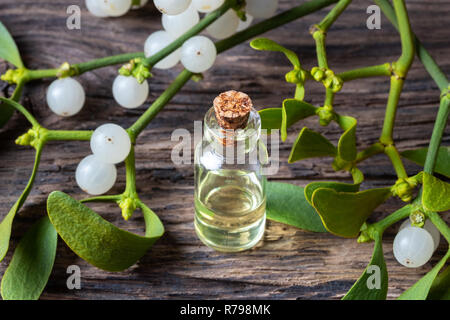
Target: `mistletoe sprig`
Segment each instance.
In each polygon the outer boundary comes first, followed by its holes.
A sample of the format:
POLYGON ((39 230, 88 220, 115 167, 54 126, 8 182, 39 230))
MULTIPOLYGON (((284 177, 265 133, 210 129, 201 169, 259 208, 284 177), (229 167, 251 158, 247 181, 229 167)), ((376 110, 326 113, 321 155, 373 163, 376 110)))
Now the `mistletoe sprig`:
MULTIPOLYGON (((340 0, 324 19, 310 30, 315 41, 318 65, 309 70, 302 68, 297 54, 266 38, 255 39, 251 43, 253 49, 283 52, 294 67, 286 74, 286 82, 296 84, 294 99, 285 99, 281 108, 269 108, 261 110, 262 127, 270 130, 280 129, 283 142, 287 137, 287 129, 299 121, 308 117, 317 116, 321 125, 326 126, 334 120, 343 131, 336 147, 321 134, 306 127, 301 130, 292 147, 289 159, 290 163, 309 158, 330 156, 334 158, 332 165, 334 169, 348 171, 353 177, 354 184, 331 182, 312 182, 303 189, 303 197, 297 194, 296 200, 281 204, 280 199, 269 192, 268 216, 279 221, 312 231, 321 231, 321 224, 329 232, 338 236, 350 238, 358 237, 358 242, 376 241, 372 259, 360 278, 343 299, 385 299, 387 294, 388 276, 381 243, 384 230, 394 223, 409 216, 413 225, 423 227, 425 219, 429 219, 450 244, 450 229, 438 213, 450 210, 450 185, 432 175, 435 167, 445 176, 450 177, 450 161, 449 148, 439 147, 449 112, 450 97, 448 80, 431 57, 411 31, 407 11, 403 0, 393 0, 394 8, 385 0, 376 1, 395 26, 399 29, 403 53, 396 61, 335 74, 328 66, 325 43, 327 30, 352 1, 340 0), (393 139, 393 134, 396 111, 402 88, 415 54, 415 47, 419 57, 434 80, 442 91, 440 106, 429 148, 402 152, 403 156, 425 166, 423 171, 409 178, 393 139), (356 146, 356 129, 357 121, 354 117, 338 114, 333 107, 334 97, 347 81, 374 76, 389 76, 391 84, 381 136, 378 141, 366 149, 358 152, 356 146), (381 152, 389 157, 398 177, 396 183, 391 186, 360 191, 360 186, 364 179, 363 173, 358 169, 358 164, 381 152), (365 222, 375 209, 393 195, 409 204, 374 224, 365 222), (323 84, 325 91, 325 100, 322 106, 316 107, 304 101, 304 80, 313 80, 323 84), (370 275, 366 269, 373 265, 380 267, 382 275, 381 288, 372 291, 366 284, 370 275), (286 214, 291 217, 299 214, 298 201, 302 201, 303 216, 318 214, 321 219, 285 219, 286 214), (421 185, 418 196, 414 199, 414 191, 421 185)), ((413 286, 401 295, 399 299, 426 299, 429 295, 435 299, 449 296, 448 287, 436 294, 438 284, 449 280, 447 270, 439 278, 435 278, 450 256, 450 249, 435 267, 413 286), (436 288, 430 292, 434 282, 436 288)), ((301 188, 291 186, 291 194, 302 192, 301 188)), ((273 188, 287 188, 278 183, 273 188)))
MULTIPOLYGON (((68 195, 58 191, 52 192, 47 199, 47 216, 38 221, 22 238, 2 279, 1 294, 4 299, 37 299, 43 291, 52 269, 56 251, 57 233, 75 253, 98 268, 110 271, 122 271, 136 263, 164 232, 164 227, 156 214, 140 200, 136 188, 135 160, 134 145, 140 134, 164 107, 190 79, 200 79, 201 75, 193 73, 184 69, 169 86, 126 131, 132 143, 130 152, 125 161, 126 173, 126 185, 123 194, 100 196, 77 201, 68 195), (145 236, 139 236, 120 229, 105 220, 82 203, 95 201, 102 202, 115 202, 121 208, 124 219, 129 219, 136 209, 140 209, 144 216, 146 229, 145 236)), ((197 24, 160 51, 149 57, 145 57, 143 52, 121 54, 97 59, 77 64, 64 63, 58 68, 33 70, 25 67, 15 42, 4 26, 0 22, 0 57, 13 65, 17 68, 9 70, 2 76, 2 80, 17 85, 11 98, 0 98, 0 128, 7 122, 16 109, 31 123, 31 128, 16 140, 16 144, 33 147, 36 151, 35 161, 30 179, 24 191, 0 224, 0 262, 4 258, 8 250, 13 220, 24 203, 33 185, 44 147, 53 141, 70 140, 89 141, 94 131, 54 130, 42 127, 30 112, 19 103, 24 85, 28 82, 45 78, 64 77, 73 77, 96 69, 119 64, 125 64, 119 71, 122 75, 134 76, 139 81, 151 76, 151 67, 179 48, 187 40, 202 31, 231 8, 238 11, 241 17, 244 0, 226 0, 222 6, 207 15, 197 24)), ((215 43, 217 53, 223 52, 258 35, 328 6, 337 0, 316 0, 302 4, 215 43)))

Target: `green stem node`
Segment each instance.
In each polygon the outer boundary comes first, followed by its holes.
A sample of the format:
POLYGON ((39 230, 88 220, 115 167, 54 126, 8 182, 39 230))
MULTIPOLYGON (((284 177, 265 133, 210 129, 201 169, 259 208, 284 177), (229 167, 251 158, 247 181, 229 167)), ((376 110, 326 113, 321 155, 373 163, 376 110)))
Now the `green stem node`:
POLYGON ((157 63, 182 46, 185 41, 201 32, 230 9, 238 4, 238 0, 226 0, 221 7, 208 14, 197 24, 175 40, 166 47, 162 49, 155 54, 143 60, 144 65, 153 66, 157 63))

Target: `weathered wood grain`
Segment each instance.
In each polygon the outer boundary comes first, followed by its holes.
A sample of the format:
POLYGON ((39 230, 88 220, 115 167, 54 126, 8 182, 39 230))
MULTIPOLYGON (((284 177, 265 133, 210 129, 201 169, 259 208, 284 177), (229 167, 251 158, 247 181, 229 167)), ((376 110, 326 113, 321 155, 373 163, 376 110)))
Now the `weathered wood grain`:
MULTIPOLYGON (((125 272, 109 273, 96 269, 79 258, 60 240, 54 270, 42 299, 118 299, 211 298, 334 299, 342 297, 361 273, 370 259, 373 244, 358 244, 352 239, 339 239, 331 235, 310 233, 270 221, 264 239, 256 249, 238 254, 226 254, 215 252, 202 245, 195 235, 193 227, 193 171, 191 166, 175 167, 170 160, 171 147, 176 143, 170 141, 171 132, 178 127, 193 130, 193 121, 201 119, 217 93, 230 89, 242 90, 252 97, 257 108, 280 106, 282 99, 293 96, 293 87, 282 80, 289 67, 287 61, 275 53, 254 52, 246 43, 219 56, 216 66, 198 83, 189 83, 158 116, 140 137, 136 146, 138 186, 140 196, 161 218, 167 230, 165 235, 138 264, 125 272), (80 265, 82 273, 82 290, 68 290, 66 286, 66 268, 72 264, 80 265)), ((82 30, 68 30, 65 26, 67 1, 1 0, 0 5, 0 19, 9 29, 17 42, 27 66, 31 68, 53 68, 65 61, 75 63, 113 54, 142 50, 147 35, 161 27, 159 14, 150 5, 117 19, 100 19, 87 14, 82 0, 71 1, 82 6, 82 30)), ((371 1, 355 1, 333 27, 328 36, 328 54, 331 67, 338 71, 395 60, 401 52, 397 33, 383 16, 381 30, 367 30, 366 25, 366 9, 371 1)), ((55 129, 92 129, 105 122, 114 122, 126 127, 133 123, 145 108, 130 111, 119 107, 112 98, 111 89, 116 67, 109 67, 82 75, 80 80, 87 92, 87 102, 82 112, 75 117, 63 119, 51 113, 45 103, 45 92, 50 80, 28 84, 23 101, 44 126, 55 129)), ((74 171, 79 161, 91 151, 87 142, 50 143, 45 150, 35 185, 25 205, 18 215, 13 228, 12 249, 32 222, 45 213, 45 203, 48 192, 61 189, 79 199, 86 197, 75 184, 74 171)), ((402 95, 395 128, 395 139, 400 150, 426 146, 431 134, 439 99, 439 92, 417 59, 409 75, 402 95)), ((387 79, 376 78, 347 83, 336 99, 335 107, 341 114, 351 114, 358 118, 358 148, 363 148, 376 141, 381 129, 389 83, 387 79)), ((28 148, 15 146, 13 140, 27 129, 27 122, 16 114, 5 128, 0 130, 0 217, 4 216, 25 187, 33 161, 33 151, 28 148)), ((446 73, 450 75, 450 48, 448 44, 450 3, 445 0, 421 1, 411 0, 407 3, 414 29, 446 73)), ((284 181, 303 186, 312 180, 349 179, 346 174, 332 171, 329 159, 314 159, 286 165, 290 147, 302 125, 319 130, 336 143, 340 133, 336 125, 322 128, 314 120, 306 120, 290 129, 288 141, 281 145, 282 164, 278 173, 272 180, 284 181)), ((270 32, 266 35, 298 52, 304 66, 315 66, 315 48, 307 28, 322 19, 327 9, 270 32)), ((387 231, 384 244, 390 279, 388 298, 395 298, 428 271, 446 249, 443 241, 431 262, 421 268, 408 270, 397 263, 392 254, 392 242, 396 226, 387 231)), ((388 185, 395 181, 395 174, 386 157, 380 155, 362 164, 361 168, 366 176, 365 188, 388 185)), ((138 212, 130 222, 124 222, 117 207, 108 205, 91 205, 110 221, 133 232, 142 232, 143 220, 138 212)), ((152 102, 170 83, 182 67, 167 71, 156 70, 150 82, 151 92, 148 102, 152 102)), ((319 86, 313 85, 307 87, 306 100, 318 105, 322 102, 323 92, 319 86)), ((401 202, 390 200, 376 211, 372 219, 377 219, 400 207, 401 202)), ((118 181, 111 192, 120 193, 124 186, 124 167, 120 164, 118 181)), ((283 0, 280 7, 286 9, 300 2, 291 0, 283 0)), ((413 175, 420 167, 408 162, 406 170, 413 175)), ((13 253, 11 249, 0 268, 2 274, 13 253)), ((12 91, 1 81, 0 89, 6 95, 12 91)), ((443 144, 450 143, 450 133, 447 129, 443 144)), ((0 62, 0 73, 8 67, 0 62)))

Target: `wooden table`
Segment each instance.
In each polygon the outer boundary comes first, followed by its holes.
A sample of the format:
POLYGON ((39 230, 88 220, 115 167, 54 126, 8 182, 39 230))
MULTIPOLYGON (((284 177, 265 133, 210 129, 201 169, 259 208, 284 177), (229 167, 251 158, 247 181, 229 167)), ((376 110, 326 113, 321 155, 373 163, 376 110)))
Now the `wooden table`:
MULTIPOLYGON (((42 299, 149 299, 197 298, 216 299, 244 298, 303 299, 337 299, 342 297, 360 275, 370 259, 373 244, 359 244, 353 239, 341 239, 329 234, 315 234, 270 221, 263 241, 256 249, 238 254, 217 253, 200 243, 193 229, 193 166, 174 166, 170 160, 171 148, 177 143, 170 140, 172 131, 177 128, 193 129, 193 120, 201 120, 217 93, 233 88, 246 92, 252 97, 257 108, 279 107, 283 99, 293 95, 293 86, 284 82, 284 74, 290 70, 288 62, 280 54, 255 52, 245 43, 219 56, 216 64, 199 83, 190 82, 156 118, 139 138, 136 146, 138 189, 140 196, 161 218, 166 228, 166 234, 137 264, 125 272, 109 273, 93 267, 74 254, 63 241, 59 241, 55 266, 42 299), (73 264, 80 265, 82 276, 82 290, 68 290, 66 286, 66 268, 73 264)), ((102 19, 90 16, 81 0, 71 1, 82 7, 81 30, 67 30, 66 25, 66 1, 4 0, 0 3, 0 19, 9 29, 17 42, 27 66, 31 68, 55 68, 65 61, 76 63, 108 55, 142 50, 145 39, 152 32, 161 28, 159 14, 149 5, 120 18, 102 19)), ((381 30, 367 30, 366 25, 366 10, 371 1, 355 1, 333 27, 328 36, 328 54, 331 67, 338 72, 357 67, 393 61, 401 54, 398 34, 383 16, 381 30)), ((51 112, 45 102, 45 92, 51 80, 35 82, 27 86, 23 103, 45 127, 56 129, 94 129, 101 123, 112 122, 127 127, 134 122, 144 109, 126 110, 118 106, 112 98, 111 87, 117 68, 109 67, 84 74, 79 78, 87 93, 87 101, 82 113, 64 120, 51 112)), ((3 273, 21 236, 35 220, 46 213, 45 206, 47 195, 54 190, 63 190, 79 200, 86 196, 75 184, 75 169, 80 160, 91 152, 87 142, 50 143, 45 149, 35 186, 15 221, 10 252, 0 266, 3 273)), ((439 91, 416 58, 400 101, 395 130, 395 139, 399 150, 426 146, 430 138, 439 100, 439 91)), ((347 83, 336 99, 335 107, 340 113, 354 115, 358 120, 358 149, 363 148, 376 141, 381 129, 389 85, 388 78, 375 78, 347 83)), ((14 146, 14 139, 29 127, 24 118, 16 114, 6 127, 0 130, 0 217, 4 216, 23 190, 30 174, 34 153, 30 148, 14 146)), ((447 0, 420 1, 409 0, 407 4, 414 30, 434 56, 446 74, 450 74, 449 18, 450 4, 447 0)), ((302 186, 314 180, 330 180, 349 181, 348 174, 331 170, 331 159, 311 159, 288 165, 287 158, 292 144, 302 126, 318 130, 336 143, 341 131, 334 125, 320 127, 315 118, 298 124, 290 130, 287 142, 281 144, 281 168, 270 180, 287 182, 302 186)), ((314 43, 308 32, 309 26, 319 21, 328 9, 311 15, 271 32, 266 35, 299 53, 303 65, 310 68, 316 64, 314 43)), ((446 250, 444 240, 430 262, 418 269, 408 269, 398 264, 392 255, 392 241, 399 225, 386 230, 384 247, 390 278, 388 298, 395 298, 427 272, 446 250)), ((395 174, 387 158, 381 155, 361 164, 366 177, 364 188, 391 185, 395 180, 395 174)), ((143 232, 143 217, 138 213, 128 222, 124 222, 116 205, 91 205, 94 209, 110 221, 133 232, 143 232)), ((181 70, 180 65, 169 71, 154 70, 148 102, 154 101, 181 70)), ((308 85, 306 100, 314 104, 322 104, 324 90, 316 85, 308 85)), ((399 200, 392 199, 376 210, 372 218, 377 219, 402 206, 399 200)), ((124 164, 119 166, 118 181, 111 192, 120 193, 124 186, 124 164)), ((288 9, 300 1, 282 0, 279 8, 288 9)), ((419 172, 419 167, 407 161, 408 174, 419 172)), ((11 88, 0 82, 2 94, 11 93, 11 88)), ((447 129, 443 144, 449 144, 450 133, 447 129)), ((3 61, 0 65, 1 74, 8 68, 3 61)))

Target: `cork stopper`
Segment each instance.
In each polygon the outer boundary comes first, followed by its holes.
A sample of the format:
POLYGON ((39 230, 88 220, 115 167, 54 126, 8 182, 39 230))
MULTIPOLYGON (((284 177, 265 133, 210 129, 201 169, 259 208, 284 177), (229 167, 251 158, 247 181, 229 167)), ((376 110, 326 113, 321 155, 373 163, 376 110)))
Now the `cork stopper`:
POLYGON ((242 129, 246 127, 249 117, 250 112, 253 104, 250 98, 247 94, 233 90, 229 90, 220 94, 215 98, 213 103, 214 107, 215 115, 218 123, 221 128, 226 130, 231 129, 235 130, 238 129, 242 129))

